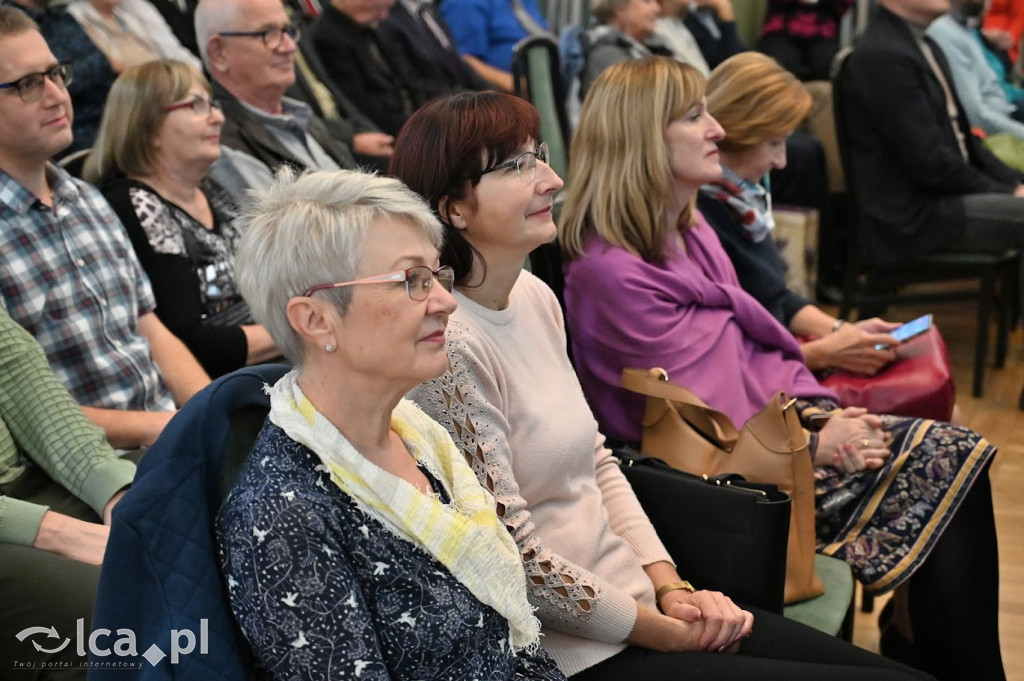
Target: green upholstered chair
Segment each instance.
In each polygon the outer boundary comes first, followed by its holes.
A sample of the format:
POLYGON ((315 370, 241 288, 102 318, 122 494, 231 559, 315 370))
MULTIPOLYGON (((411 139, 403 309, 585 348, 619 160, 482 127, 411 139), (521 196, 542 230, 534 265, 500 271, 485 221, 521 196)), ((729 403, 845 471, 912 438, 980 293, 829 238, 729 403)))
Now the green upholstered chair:
POLYGON ((543 35, 526 37, 514 46, 512 71, 517 95, 526 97, 539 112, 541 119, 541 137, 549 146, 549 165, 565 181, 568 173, 568 124, 564 107, 565 95, 560 76, 558 45, 552 37, 543 35))
POLYGON ((815 570, 827 590, 821 596, 784 607, 784 616, 829 634, 839 636, 848 641, 852 641, 854 586, 854 581, 851 569, 844 561, 817 553, 815 560, 815 570))

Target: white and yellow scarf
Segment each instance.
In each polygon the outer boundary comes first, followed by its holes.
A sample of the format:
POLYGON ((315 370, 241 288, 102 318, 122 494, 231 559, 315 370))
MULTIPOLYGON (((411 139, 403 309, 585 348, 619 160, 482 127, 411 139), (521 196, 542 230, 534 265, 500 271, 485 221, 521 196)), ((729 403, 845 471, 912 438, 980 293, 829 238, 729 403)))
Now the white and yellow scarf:
POLYGON ((500 613, 509 623, 511 649, 533 653, 539 645, 540 625, 528 600, 525 572, 515 543, 495 513, 495 500, 484 490, 445 429, 407 400, 401 400, 392 414, 391 427, 415 458, 444 486, 453 503, 447 506, 434 496, 422 494, 413 484, 384 470, 367 460, 307 399, 297 384, 297 371, 290 371, 268 390, 271 400, 270 420, 288 435, 315 453, 330 472, 332 481, 366 512, 396 534, 425 548, 483 603, 500 613))

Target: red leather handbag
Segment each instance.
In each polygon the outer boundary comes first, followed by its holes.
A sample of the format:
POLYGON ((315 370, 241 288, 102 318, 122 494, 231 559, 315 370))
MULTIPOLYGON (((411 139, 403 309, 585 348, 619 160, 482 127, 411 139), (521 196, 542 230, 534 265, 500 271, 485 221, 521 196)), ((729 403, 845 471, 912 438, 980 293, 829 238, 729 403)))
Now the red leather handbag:
POLYGON ((838 371, 821 380, 822 384, 837 393, 841 406, 862 406, 875 414, 890 414, 946 421, 950 419, 955 400, 955 385, 946 345, 940 333, 934 327, 927 332, 899 346, 896 360, 872 377, 838 371))

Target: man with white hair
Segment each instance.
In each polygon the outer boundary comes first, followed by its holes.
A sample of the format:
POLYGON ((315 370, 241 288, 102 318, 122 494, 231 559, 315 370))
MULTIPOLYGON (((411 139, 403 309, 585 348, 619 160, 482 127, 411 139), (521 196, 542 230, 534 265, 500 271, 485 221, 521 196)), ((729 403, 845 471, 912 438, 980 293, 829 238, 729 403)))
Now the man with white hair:
POLYGON ((333 170, 356 167, 351 150, 343 143, 333 138, 324 122, 316 116, 305 103, 286 97, 285 92, 294 84, 298 31, 291 23, 281 0, 201 0, 195 12, 196 35, 202 59, 211 76, 215 96, 221 103, 226 120, 221 132, 221 143, 255 157, 274 171, 284 163, 300 169, 333 170))

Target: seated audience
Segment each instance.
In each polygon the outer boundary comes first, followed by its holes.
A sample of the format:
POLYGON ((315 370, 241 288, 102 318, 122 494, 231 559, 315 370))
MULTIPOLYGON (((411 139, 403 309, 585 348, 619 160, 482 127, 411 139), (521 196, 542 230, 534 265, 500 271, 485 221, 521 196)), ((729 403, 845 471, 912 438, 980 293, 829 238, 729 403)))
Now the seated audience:
MULTIPOLYGON (((526 101, 498 93, 464 93, 433 102, 414 114, 397 140, 391 171, 425 197, 446 227, 441 262, 453 267, 458 305, 447 332, 451 371, 416 388, 411 395, 430 416, 446 426, 492 498, 502 523, 514 537, 528 577, 528 595, 544 628, 543 644, 564 673, 575 679, 676 678, 792 680, 799 679, 924 679, 908 669, 780 616, 741 607, 721 593, 695 590, 681 578, 600 434, 568 359, 561 311, 552 291, 521 266, 528 253, 556 236, 551 212, 553 196, 564 184, 546 163, 546 147, 539 139, 539 115, 526 101)), ((632 102, 638 109, 654 105, 649 99, 632 102)))
POLYGON ((82 26, 93 41, 104 53, 119 73, 131 66, 158 58, 175 59, 187 62, 197 68, 202 68, 199 59, 180 44, 159 12, 146 0, 73 0, 68 6, 68 11, 82 26))
POLYGON ((525 594, 525 575, 513 540, 493 512, 493 498, 482 488, 446 431, 402 396, 417 383, 441 374, 446 369, 445 328, 454 306, 452 269, 437 264, 443 230, 421 199, 395 180, 345 171, 295 176, 285 169, 273 188, 260 196, 238 254, 238 280, 255 313, 296 367, 270 389, 271 413, 215 522, 218 548, 231 608, 252 650, 259 678, 448 679, 563 679, 551 659, 540 648, 540 627, 525 594))
POLYGON ((238 209, 230 195, 206 174, 220 155, 219 132, 224 119, 203 76, 191 66, 178 61, 152 61, 126 70, 113 85, 96 146, 85 163, 85 180, 99 186, 124 225, 153 288, 158 318, 185 344, 213 378, 245 366, 271 360, 280 354, 266 330, 252 322, 250 309, 239 293, 234 274, 234 256, 241 233, 238 209))
POLYGON ((983 29, 987 37, 998 45, 1001 49, 1006 50, 1012 63, 1017 63, 1019 57, 1021 42, 1024 35, 1024 8, 1018 0, 989 0, 989 9, 985 18, 983 29))
POLYGON ((880 265, 893 265, 910 256, 941 250, 999 250, 1010 247, 1024 248, 1024 175, 997 160, 972 133, 942 50, 924 36, 925 28, 942 14, 942 3, 923 4, 915 0, 882 0, 844 69, 842 102, 849 159, 852 174, 846 181, 856 183, 861 218, 860 233, 866 256, 880 265))
MULTIPOLYGON (((321 118, 333 138, 349 147, 358 165, 381 171, 386 171, 388 160, 393 150, 394 137, 381 131, 330 78, 309 36, 310 30, 304 30, 299 39, 295 55, 296 77, 294 85, 286 91, 286 96, 303 101, 308 104, 315 115, 321 118)), ((303 24, 295 24, 297 28, 303 24)))
POLYGON ((978 28, 984 12, 984 2, 977 0, 951 0, 951 9, 929 25, 926 33, 941 49, 947 61, 954 86, 967 118, 967 122, 973 127, 979 128, 987 135, 1006 133, 1014 135, 1024 141, 1024 112, 1021 107, 1009 101, 997 74, 992 69, 985 55, 978 28))
POLYGON ((181 404, 210 380, 186 347, 155 316, 152 290, 120 222, 98 190, 76 179, 47 160, 70 145, 72 109, 65 83, 69 72, 59 64, 31 19, 18 9, 0 6, 0 81, 8 85, 0 94, 0 220, 5 227, 0 236, 0 290, 7 312, 41 343, 52 368, 94 423, 103 427, 114 447, 138 447, 152 442, 173 414, 175 403, 181 404))
POLYGON ((831 64, 839 46, 839 24, 843 14, 853 6, 855 0, 769 0, 762 27, 758 50, 774 58, 801 80, 829 80, 831 64))
MULTIPOLYGON (((585 95, 591 83, 611 64, 654 54, 679 57, 660 42, 656 34, 652 35, 652 22, 657 15, 658 5, 652 0, 599 0, 592 7, 595 18, 602 24, 587 32, 584 41, 586 59, 580 82, 581 97, 585 95)), ((771 181, 780 203, 816 209, 822 217, 824 232, 828 230, 829 191, 824 151, 820 141, 805 133, 798 132, 786 138, 785 145, 792 162, 787 169, 773 169, 771 181)), ((739 51, 744 49, 737 44, 739 51)))
POLYGON ((423 0, 398 0, 392 7, 387 17, 378 25, 378 32, 384 40, 399 45, 406 56, 406 61, 413 69, 420 85, 429 98, 457 91, 490 89, 490 84, 478 74, 459 55, 447 25, 434 3, 423 0))
POLYGON ((599 79, 586 102, 574 141, 569 186, 558 237, 568 257, 565 294, 568 326, 579 379, 600 423, 610 437, 634 443, 641 441, 644 398, 619 387, 623 368, 663 367, 672 382, 682 385, 740 426, 780 391, 797 400, 794 406, 809 435, 809 448, 815 467, 818 550, 848 562, 869 593, 884 593, 908 582, 913 645, 924 668, 940 679, 1004 679, 998 633, 998 559, 988 469, 996 449, 975 432, 948 423, 869 413, 857 407, 838 409, 834 395, 814 379, 793 336, 739 285, 736 274, 713 230, 692 206, 698 189, 722 175, 717 145, 724 131, 706 110, 703 78, 692 68, 667 59, 653 58, 614 66, 599 79), (635 112, 629 119, 614 114, 625 109, 635 112), (631 156, 615 152, 622 148, 639 150, 631 156), (971 584, 970 598, 963 598, 963 584, 971 584))
MULTIPOLYGON (((274 170, 285 164, 301 169, 330 170, 355 167, 355 162, 350 149, 332 136, 324 121, 313 115, 308 104, 286 97, 285 93, 295 82, 296 28, 291 24, 281 0, 201 0, 195 12, 196 33, 204 63, 212 79, 214 97, 220 102, 225 119, 221 132, 222 144, 246 153, 274 170)), ((259 180, 254 180, 248 186, 259 186, 259 180)))
POLYGON ((72 123, 73 141, 60 153, 70 153, 91 147, 97 134, 107 95, 116 75, 114 68, 103 52, 92 41, 82 27, 64 8, 42 0, 0 0, 0 6, 10 6, 19 7, 35 21, 41 33, 60 63, 72 63, 74 77, 66 84, 76 113, 72 123))
POLYGON ((738 35, 733 7, 730 0, 661 0, 662 15, 655 23, 655 35, 672 50, 676 58, 695 67, 706 77, 713 68, 730 56, 747 50, 738 35))
POLYGON ((674 56, 671 50, 654 37, 655 24, 661 8, 656 0, 597 0, 591 7, 592 14, 598 25, 587 31, 583 39, 585 61, 581 76, 580 97, 584 97, 590 86, 603 71, 612 64, 655 54, 674 56))
POLYGON ((514 88, 511 71, 513 47, 526 36, 547 33, 547 24, 535 0, 519 0, 515 3, 504 0, 445 0, 439 4, 441 13, 450 30, 456 47, 463 58, 478 74, 495 88, 511 92, 514 88))
POLYGON ((194 12, 199 0, 141 0, 151 3, 164 19, 179 43, 190 52, 198 57, 200 53, 196 39, 194 24, 194 12))
POLYGON ((21 672, 28 677, 46 664, 62 673, 61 679, 86 679, 86 668, 76 668, 83 663, 74 644, 52 652, 33 649, 33 638, 18 640, 15 635, 35 623, 55 628, 61 637, 73 637, 78 620, 84 620, 84 631, 89 632, 94 596, 109 529, 110 512, 134 477, 135 465, 114 455, 101 430, 91 424, 53 374, 38 343, 0 309, 0 605, 0 656, 8 666, 15 660, 35 663, 35 670, 21 672))
POLYGON ((377 28, 378 24, 387 17, 393 0, 330 0, 312 27, 313 43, 330 79, 350 97, 357 101, 362 111, 384 132, 391 135, 396 134, 411 113, 429 98, 422 89, 406 56, 398 44, 388 40, 377 28))
POLYGON ((996 74, 1000 84, 1008 100, 1015 104, 1019 108, 1024 105, 1024 88, 1020 87, 1014 78, 1016 71, 1014 63, 1010 59, 1008 53, 1001 43, 989 37, 986 31, 982 31, 978 36, 986 59, 992 69, 996 74))
POLYGON ((832 317, 786 286, 784 265, 771 233, 774 228, 770 194, 761 183, 769 171, 786 167, 786 140, 811 107, 811 98, 797 78, 769 57, 755 52, 745 52, 728 59, 713 70, 707 85, 707 111, 724 129, 724 137, 717 141, 723 175, 703 186, 697 197, 697 208, 715 231, 735 269, 741 286, 796 336, 815 338, 800 344, 806 366, 816 371, 832 368, 872 375, 894 358, 895 341, 886 333, 898 325, 873 319, 848 324, 832 317), (879 351, 878 344, 888 347, 879 351))

